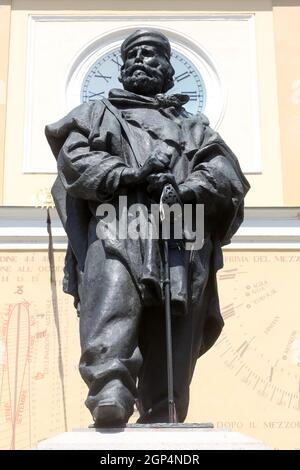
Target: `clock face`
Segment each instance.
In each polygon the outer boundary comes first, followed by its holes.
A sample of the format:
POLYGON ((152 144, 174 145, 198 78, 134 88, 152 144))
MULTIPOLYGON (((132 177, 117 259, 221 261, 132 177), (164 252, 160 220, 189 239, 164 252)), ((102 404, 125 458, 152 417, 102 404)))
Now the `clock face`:
MULTIPOLYGON (((95 62, 89 70, 84 79, 81 91, 81 101, 84 102, 97 100, 108 96, 109 91, 114 88, 121 88, 121 84, 118 79, 122 62, 120 51, 121 50, 117 49, 102 56, 95 62)), ((190 61, 182 54, 173 49, 171 60, 172 65, 175 71, 174 80, 174 87, 166 94, 171 94, 180 93, 188 95, 190 98, 189 102, 185 105, 185 109, 192 114, 196 114, 204 111, 206 102, 206 90, 205 85, 200 73, 190 61)))

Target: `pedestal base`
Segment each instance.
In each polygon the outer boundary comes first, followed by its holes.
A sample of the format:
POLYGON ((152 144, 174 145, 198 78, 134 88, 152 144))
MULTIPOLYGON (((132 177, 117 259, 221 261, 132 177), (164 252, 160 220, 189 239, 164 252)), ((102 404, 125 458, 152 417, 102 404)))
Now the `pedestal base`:
POLYGON ((230 450, 267 450, 268 448, 262 443, 251 437, 245 436, 239 433, 223 429, 215 429, 210 423, 204 424, 192 424, 170 425, 166 424, 144 425, 128 425, 123 428, 94 428, 74 430, 73 432, 67 432, 48 439, 39 443, 37 447, 38 450, 111 450, 230 450))

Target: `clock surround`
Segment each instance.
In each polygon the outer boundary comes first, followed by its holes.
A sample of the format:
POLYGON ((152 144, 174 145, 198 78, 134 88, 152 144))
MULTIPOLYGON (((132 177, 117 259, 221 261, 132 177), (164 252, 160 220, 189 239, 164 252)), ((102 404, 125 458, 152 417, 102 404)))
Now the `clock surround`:
MULTIPOLYGON (((224 81, 214 60, 204 47, 188 37, 168 28, 156 27, 169 38, 177 63, 181 60, 188 65, 194 77, 194 88, 185 90, 182 86, 181 92, 191 92, 191 100, 185 107, 189 112, 196 113, 200 111, 207 115, 213 128, 218 129, 224 116, 226 105, 226 95, 224 81), (198 80, 199 86, 195 86, 198 80), (204 92, 199 93, 199 89, 204 92)), ((72 63, 69 67, 66 76, 64 93, 66 110, 70 110, 84 101, 83 97, 84 89, 89 75, 94 68, 98 64, 105 58, 109 58, 120 50, 120 46, 124 38, 136 29, 146 27, 142 24, 138 24, 133 27, 127 28, 119 28, 94 39, 83 47, 73 59, 72 63)), ((186 83, 184 78, 180 83, 180 74, 188 71, 186 67, 178 73, 175 69, 175 78, 177 75, 177 84, 170 90, 170 94, 180 92, 178 85, 186 83)), ((107 90, 114 88, 122 88, 121 84, 115 76, 116 86, 112 85, 112 81, 106 82, 102 79, 107 86, 107 90)), ((99 97, 106 96, 105 90, 100 89, 97 93, 104 91, 99 97)))
MULTIPOLYGON (((122 62, 119 48, 100 56, 88 71, 83 81, 81 92, 81 101, 84 102, 94 101, 107 96, 110 89, 122 87, 118 79, 122 62)), ((174 85, 166 94, 172 94, 181 93, 189 96, 190 100, 185 106, 185 109, 192 114, 196 114, 200 112, 204 112, 206 103, 206 87, 203 79, 198 69, 194 66, 190 60, 181 53, 173 49, 171 57, 171 62, 175 71, 174 78, 174 85)))

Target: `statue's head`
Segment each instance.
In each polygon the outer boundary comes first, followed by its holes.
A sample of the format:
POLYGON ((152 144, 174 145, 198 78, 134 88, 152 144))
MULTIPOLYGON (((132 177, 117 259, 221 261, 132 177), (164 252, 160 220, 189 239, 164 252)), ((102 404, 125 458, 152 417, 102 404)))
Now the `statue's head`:
POLYGON ((173 78, 174 70, 170 62, 171 49, 169 41, 165 35, 158 31, 150 29, 141 29, 136 31, 124 40, 121 46, 121 52, 123 63, 119 80, 122 82, 124 89, 141 95, 150 96, 168 91, 174 84, 173 78))

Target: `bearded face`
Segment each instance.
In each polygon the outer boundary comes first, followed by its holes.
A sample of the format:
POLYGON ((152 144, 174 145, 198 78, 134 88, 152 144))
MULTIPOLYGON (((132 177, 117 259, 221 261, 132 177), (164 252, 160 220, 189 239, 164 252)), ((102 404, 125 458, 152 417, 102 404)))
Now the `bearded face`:
POLYGON ((167 91, 173 84, 172 79, 170 87, 170 68, 172 74, 173 69, 165 55, 157 47, 150 45, 139 45, 132 48, 128 51, 124 64, 121 69, 121 75, 120 80, 122 83, 125 90, 147 96, 152 96, 167 91))

